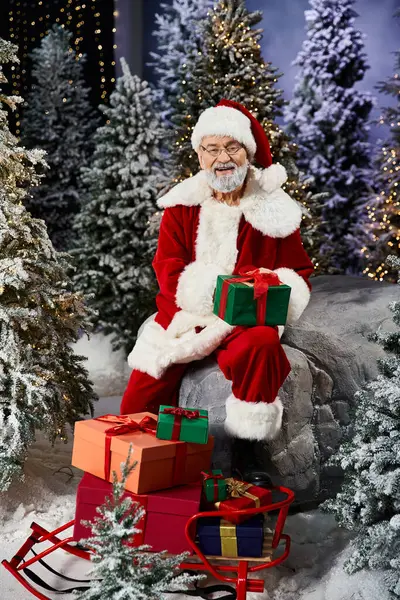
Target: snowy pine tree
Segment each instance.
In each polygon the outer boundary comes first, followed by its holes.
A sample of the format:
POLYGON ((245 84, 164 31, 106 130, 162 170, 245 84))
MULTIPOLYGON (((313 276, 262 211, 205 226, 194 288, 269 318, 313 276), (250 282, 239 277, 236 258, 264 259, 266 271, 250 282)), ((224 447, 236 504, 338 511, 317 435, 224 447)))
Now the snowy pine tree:
MULTIPOLYGON (((356 536, 353 542, 353 553, 346 567, 350 573, 363 568, 380 569, 388 569, 388 585, 396 597, 400 597, 400 328, 400 301, 395 301, 390 306, 397 329, 390 332, 379 331, 370 338, 380 344, 388 354, 385 358, 378 361, 380 376, 356 394, 357 406, 354 418, 354 437, 342 445, 333 462, 344 469, 344 484, 336 499, 326 502, 326 508, 333 512, 340 525, 355 531, 356 536)), ((391 256, 387 259, 390 267, 400 271, 400 258, 391 256)))
POLYGON ((136 465, 130 463, 131 449, 126 462, 121 464, 121 481, 113 471, 113 493, 111 497, 106 498, 105 504, 97 509, 99 516, 92 522, 84 522, 91 528, 93 536, 80 542, 93 549, 92 562, 94 566, 90 574, 96 576, 88 590, 79 595, 79 600, 165 600, 165 593, 169 590, 186 590, 192 582, 201 579, 205 576, 194 576, 179 572, 179 565, 188 554, 167 557, 164 552, 157 553, 149 552, 150 546, 143 546, 134 547, 127 544, 140 531, 138 524, 146 512, 138 503, 134 503, 130 497, 125 497, 125 482, 136 465))
MULTIPOLYGON (((364 250, 367 262, 367 266, 363 272, 373 279, 395 281, 396 277, 396 272, 385 263, 386 256, 394 254, 400 257, 400 213, 399 209, 400 197, 400 50, 395 53, 395 68, 392 76, 386 81, 381 83, 377 86, 379 91, 395 98, 394 105, 383 110, 379 123, 389 127, 389 135, 385 142, 379 144, 379 149, 374 164, 374 182, 377 193, 370 198, 368 203, 369 229, 372 239, 368 241, 364 250)), ((400 19, 400 9, 395 15, 400 19)))
MULTIPOLYGON (((70 344, 77 340, 79 330, 85 328, 86 314, 81 295, 73 293, 67 271, 71 268, 65 256, 57 253, 50 242, 43 221, 32 218, 23 205, 31 189, 41 183, 37 171, 45 167, 44 154, 41 150, 26 150, 9 131, 7 106, 14 110, 21 97, 8 97, 0 90, 0 221, 1 225, 0 246, 0 491, 7 489, 14 477, 21 474, 29 445, 34 441, 36 430, 44 430, 52 441, 66 436, 66 426, 81 418, 91 410, 94 395, 80 356, 75 356, 70 344)), ((0 86, 7 81, 1 65, 17 62, 17 48, 10 43, 0 39, 0 86)))
POLYGON ((162 13, 155 15, 156 27, 153 33, 157 40, 157 52, 151 52, 152 61, 148 65, 153 67, 157 80, 157 86, 156 97, 161 108, 161 116, 163 121, 168 119, 171 113, 171 102, 177 92, 177 73, 185 62, 187 55, 196 50, 201 38, 201 30, 200 23, 206 17, 208 9, 212 7, 213 0, 172 0, 171 4, 161 3, 162 13))
POLYGON ((87 162, 92 149, 92 138, 97 122, 89 102, 89 91, 84 82, 83 73, 84 57, 79 58, 70 46, 72 34, 55 24, 41 42, 40 46, 32 52, 33 67, 32 72, 34 83, 31 91, 27 98, 27 105, 22 123, 22 141, 29 148, 37 147, 46 151, 50 169, 44 178, 28 200, 27 205, 33 216, 45 220, 49 235, 56 249, 65 250, 71 247, 71 231, 74 215, 79 211, 81 190, 79 179, 79 168, 87 162))
POLYGON ((235 100, 245 105, 262 123, 271 144, 271 149, 275 162, 281 162, 286 168, 289 178, 284 189, 312 216, 304 219, 302 234, 305 245, 317 268, 327 270, 327 266, 319 258, 319 238, 318 197, 309 192, 309 182, 297 167, 296 147, 276 122, 276 118, 282 115, 283 92, 275 86, 280 76, 276 67, 263 60, 260 43, 262 32, 258 25, 262 19, 262 12, 248 12, 244 0, 220 0, 209 13, 207 17, 199 27, 202 33, 197 47, 187 54, 185 61, 177 71, 177 85, 174 96, 171 100, 172 110, 170 117, 173 124, 169 141, 171 152, 171 183, 179 182, 199 171, 197 155, 192 149, 190 139, 193 128, 203 110, 218 103, 221 98, 235 100))
POLYGON ((368 121, 373 103, 371 95, 355 89, 355 84, 362 80, 368 67, 362 34, 356 29, 354 22, 357 15, 353 8, 355 0, 310 0, 311 9, 305 12, 308 30, 307 38, 295 62, 300 69, 292 100, 285 113, 287 130, 299 147, 299 168, 315 180, 311 190, 327 193, 322 212, 324 241, 321 250, 323 254, 331 253, 334 266, 342 272, 360 272, 360 233, 366 225, 367 215, 361 210, 367 196, 371 193, 370 148, 368 141, 368 121))
POLYGON ((153 302, 157 287, 151 264, 155 247, 155 237, 146 235, 150 216, 155 212, 159 167, 159 149, 162 133, 153 109, 154 103, 153 93, 147 83, 132 75, 126 62, 122 59, 123 74, 117 81, 116 88, 110 98, 109 106, 102 106, 101 110, 108 122, 95 133, 95 150, 89 166, 83 168, 83 181, 86 187, 82 209, 76 220, 77 247, 71 252, 77 259, 76 285, 82 292, 94 295, 92 306, 98 313, 96 324, 107 334, 112 333, 114 348, 122 347, 129 353, 135 340, 137 331, 142 322, 155 308, 153 302))

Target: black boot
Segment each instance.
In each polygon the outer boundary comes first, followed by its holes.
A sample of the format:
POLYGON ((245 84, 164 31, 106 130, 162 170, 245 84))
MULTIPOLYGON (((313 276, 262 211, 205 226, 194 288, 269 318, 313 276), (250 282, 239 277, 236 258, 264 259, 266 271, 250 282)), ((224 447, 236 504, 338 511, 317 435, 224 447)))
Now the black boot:
POLYGON ((232 456, 233 476, 241 480, 260 487, 269 488, 273 486, 270 476, 264 471, 262 469, 258 460, 256 450, 258 442, 256 441, 235 438, 233 442, 232 456))

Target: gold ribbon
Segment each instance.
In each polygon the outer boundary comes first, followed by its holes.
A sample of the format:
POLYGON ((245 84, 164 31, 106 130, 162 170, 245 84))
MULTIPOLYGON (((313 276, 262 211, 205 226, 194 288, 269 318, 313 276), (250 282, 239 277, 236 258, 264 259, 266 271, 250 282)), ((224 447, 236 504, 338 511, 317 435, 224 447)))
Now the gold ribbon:
POLYGON ((231 557, 233 558, 238 557, 238 552, 237 535, 236 526, 221 518, 220 525, 221 553, 222 556, 227 557, 231 557))
POLYGON ((251 499, 254 503, 256 508, 260 508, 260 499, 256 496, 246 491, 254 485, 232 478, 227 478, 226 481, 227 485, 228 493, 231 498, 235 498, 246 497, 251 499))

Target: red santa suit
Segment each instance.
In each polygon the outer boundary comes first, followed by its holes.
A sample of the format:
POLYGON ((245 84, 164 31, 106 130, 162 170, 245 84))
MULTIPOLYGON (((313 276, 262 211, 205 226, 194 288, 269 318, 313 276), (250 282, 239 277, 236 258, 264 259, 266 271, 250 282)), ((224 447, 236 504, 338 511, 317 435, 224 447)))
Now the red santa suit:
MULTIPOLYGON (((161 223, 157 250, 153 263, 160 290, 156 300, 158 311, 154 319, 146 324, 128 358, 133 371, 122 401, 121 412, 126 414, 146 410, 157 411, 159 404, 176 404, 180 382, 188 363, 214 354, 225 377, 232 381, 232 393, 226 400, 226 430, 235 436, 248 439, 273 439, 281 428, 283 407, 277 393, 290 371, 290 366, 280 342, 278 327, 260 326, 251 328, 230 326, 213 314, 213 298, 217 276, 221 274, 237 274, 241 269, 267 268, 276 272, 282 282, 292 287, 287 322, 292 323, 298 319, 308 304, 311 286, 308 279, 313 271, 313 266, 302 245, 299 228, 302 214, 299 206, 281 187, 287 177, 282 165, 274 164, 265 169, 249 168, 244 193, 238 206, 230 206, 215 199, 203 171, 179 184, 158 201, 159 207, 165 209, 161 223)), ((233 132, 233 137, 241 141, 239 132, 233 132)))

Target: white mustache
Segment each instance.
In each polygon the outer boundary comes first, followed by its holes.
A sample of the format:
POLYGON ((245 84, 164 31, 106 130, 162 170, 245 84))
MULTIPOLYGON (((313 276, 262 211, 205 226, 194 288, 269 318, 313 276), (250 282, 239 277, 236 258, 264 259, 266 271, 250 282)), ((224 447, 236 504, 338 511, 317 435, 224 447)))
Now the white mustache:
POLYGON ((236 169, 237 167, 237 165, 235 163, 231 162, 226 163, 218 162, 213 167, 213 172, 221 168, 225 168, 236 169))

